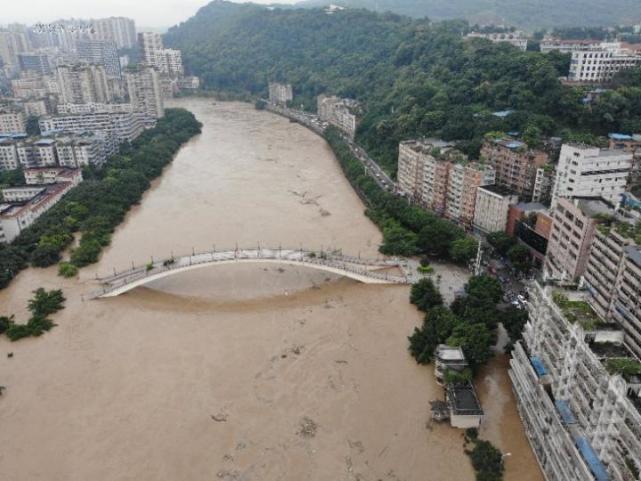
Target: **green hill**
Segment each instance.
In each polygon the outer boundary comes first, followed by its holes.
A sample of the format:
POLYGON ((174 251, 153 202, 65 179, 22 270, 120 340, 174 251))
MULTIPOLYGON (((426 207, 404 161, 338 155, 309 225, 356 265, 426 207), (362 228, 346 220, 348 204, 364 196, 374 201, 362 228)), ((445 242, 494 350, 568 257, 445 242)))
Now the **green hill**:
POLYGON ((320 7, 331 3, 352 8, 364 8, 380 12, 388 11, 416 18, 428 17, 434 20, 464 18, 472 23, 512 25, 530 29, 571 26, 600 26, 629 25, 641 22, 641 2, 633 0, 457 0, 307 0, 297 4, 301 6, 320 7))
POLYGON ((326 92, 361 100, 365 107, 365 114, 357 135, 359 140, 392 171, 395 167, 398 141, 418 136, 439 136, 447 140, 461 140, 463 149, 474 156, 484 133, 491 131, 521 131, 534 143, 543 135, 562 135, 568 138, 578 135, 606 134, 611 131, 641 132, 641 81, 632 77, 618 90, 604 96, 596 105, 586 106, 581 103, 583 91, 561 85, 558 77, 567 73, 570 58, 557 53, 545 55, 537 52, 522 52, 507 44, 493 44, 483 39, 465 40, 462 35, 469 27, 463 20, 437 23, 390 14, 378 14, 363 10, 346 10, 330 15, 319 9, 274 9, 216 1, 204 7, 192 18, 169 31, 165 37, 166 45, 181 48, 187 71, 201 77, 205 88, 265 96, 269 80, 293 83, 296 104, 315 109, 315 95, 326 92), (515 110, 506 118, 493 117, 492 112, 506 109, 515 110))

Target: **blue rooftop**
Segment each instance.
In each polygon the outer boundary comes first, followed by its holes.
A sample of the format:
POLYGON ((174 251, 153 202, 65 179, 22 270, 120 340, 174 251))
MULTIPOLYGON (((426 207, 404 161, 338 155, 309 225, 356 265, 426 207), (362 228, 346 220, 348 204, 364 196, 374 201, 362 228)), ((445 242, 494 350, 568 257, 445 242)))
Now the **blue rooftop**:
POLYGON ((609 139, 622 141, 627 140, 633 140, 633 138, 631 135, 619 133, 611 133, 608 135, 609 139))
POLYGON ((604 465, 602 463, 588 440, 584 437, 577 437, 575 440, 578 450, 586 462, 590 470, 597 481, 609 481, 609 476, 604 465))
POLYGON ((530 357, 531 363, 537 374, 540 377, 547 375, 548 373, 542 361, 539 357, 535 356, 530 357))
POLYGON ((523 147, 525 144, 523 142, 517 141, 511 141, 507 143, 506 142, 505 147, 512 149, 517 149, 523 147))
POLYGON ((576 424, 577 421, 568 404, 566 400, 555 400, 555 404, 564 424, 567 425, 576 424))

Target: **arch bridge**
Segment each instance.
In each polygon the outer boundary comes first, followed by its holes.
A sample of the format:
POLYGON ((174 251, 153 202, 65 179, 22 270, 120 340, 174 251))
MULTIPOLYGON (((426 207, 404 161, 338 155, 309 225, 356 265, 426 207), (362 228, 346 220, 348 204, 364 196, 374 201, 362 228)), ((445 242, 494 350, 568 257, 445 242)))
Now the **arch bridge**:
POLYGON ((144 266, 133 266, 128 270, 114 273, 109 276, 96 278, 101 284, 101 288, 89 294, 91 299, 113 297, 160 279, 191 270, 219 264, 250 263, 272 263, 306 267, 340 275, 368 284, 410 284, 411 282, 402 260, 397 258, 369 259, 344 255, 339 251, 313 251, 301 249, 260 248, 254 249, 244 249, 220 250, 158 260, 153 260, 144 266), (391 268, 398 268, 398 273, 383 272, 391 268))

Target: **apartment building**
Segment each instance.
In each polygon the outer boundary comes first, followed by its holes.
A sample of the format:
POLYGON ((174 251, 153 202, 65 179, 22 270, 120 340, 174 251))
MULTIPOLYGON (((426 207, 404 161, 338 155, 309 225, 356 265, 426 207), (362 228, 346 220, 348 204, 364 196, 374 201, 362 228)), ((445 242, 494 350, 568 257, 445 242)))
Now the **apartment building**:
POLYGON ((502 231, 506 230, 509 209, 511 205, 518 203, 519 198, 511 190, 499 185, 478 186, 477 192, 476 203, 473 224, 475 230, 485 234, 502 231))
MULTIPOLYGON (((0 242, 10 243, 23 231, 31 225, 43 214, 52 207, 70 190, 76 185, 74 182, 65 182, 41 187, 31 186, 22 189, 26 192, 34 193, 34 196, 18 201, 5 201, 0 204, 0 242)), ((13 193, 9 196, 16 199, 20 193, 13 193)), ((3 192, 3 196, 7 196, 6 189, 3 192)))
POLYGON ((601 199, 588 197, 568 199, 560 198, 553 210, 553 221, 543 273, 545 278, 556 280, 563 284, 575 284, 585 271, 589 254, 598 224, 615 214, 612 206, 601 199))
POLYGON ((515 32, 492 33, 471 32, 465 36, 469 39, 474 38, 481 38, 486 39, 494 43, 506 43, 512 45, 522 51, 527 51, 528 40, 524 33, 519 31, 513 31, 515 32))
POLYGON ((0 135, 10 136, 13 135, 26 133, 26 120, 23 112, 4 109, 0 109, 0 135))
POLYGON ((286 106, 288 101, 289 102, 293 100, 293 89, 291 84, 286 84, 271 82, 269 84, 269 102, 275 105, 286 106))
POLYGON ((531 149, 523 142, 507 137, 490 138, 485 141, 481 149, 481 158, 494 168, 496 172, 496 184, 511 190, 525 201, 532 201, 539 202, 544 199, 547 194, 545 188, 549 189, 551 185, 551 180, 545 181, 546 176, 551 176, 550 162, 549 155, 543 151, 531 149))
POLYGON ((161 118, 164 114, 164 106, 159 74, 155 69, 148 67, 144 67, 134 71, 125 73, 125 80, 130 103, 132 104, 135 111, 144 113, 149 118, 152 125, 156 119, 161 118))
POLYGON ((76 42, 77 57, 80 62, 92 65, 100 65, 104 67, 106 73, 109 78, 121 78, 120 62, 115 42, 110 40, 82 39, 76 42))
POLYGON ((161 73, 173 77, 181 77, 184 73, 181 51, 173 49, 165 49, 160 34, 149 32, 140 32, 138 36, 139 45, 141 49, 143 62, 145 65, 156 68, 161 73))
POLYGON ((602 83, 611 81, 615 74, 622 70, 629 69, 641 65, 641 55, 630 50, 622 48, 621 43, 603 43, 597 47, 577 50, 572 51, 572 55, 568 79, 575 82, 592 83, 602 83))
POLYGON ((352 99, 348 99, 332 96, 320 95, 317 99, 317 107, 318 115, 321 121, 328 122, 347 134, 352 139, 354 138, 358 124, 358 120, 360 113, 360 103, 352 99))
POLYGON ((436 139, 401 141, 399 149, 398 171, 397 175, 399 191, 418 204, 465 226, 469 227, 474 217, 478 186, 492 184, 494 180, 494 169, 488 165, 478 162, 468 161, 466 157, 447 143, 436 139))
POLYGON ((18 63, 21 71, 30 71, 42 75, 50 75, 52 72, 49 58, 46 54, 40 53, 18 53, 18 63))
POLYGON ((599 226, 595 236, 584 276, 584 282, 589 294, 588 301, 597 314, 603 319, 616 322, 624 332, 626 344, 637 357, 641 357, 641 311, 638 301, 641 297, 641 248, 638 244, 640 228, 617 220, 610 225, 599 226))
POLYGON ((451 163, 448 175, 447 184, 447 193, 445 213, 446 217, 467 227, 471 227, 474 217, 478 187, 495 184, 495 173, 493 168, 487 165, 477 162, 461 161, 457 163, 451 163))
POLYGON ((44 77, 33 73, 26 73, 22 72, 20 78, 11 80, 11 87, 14 97, 22 99, 37 99, 44 98, 51 94, 59 95, 60 91, 56 79, 52 76, 48 76, 44 77))
POLYGON ((59 66, 56 70, 56 77, 60 91, 60 103, 67 104, 106 103, 113 99, 110 90, 107 74, 103 65, 65 65, 59 66))
POLYGON ((622 150, 633 155, 633 163, 630 175, 630 183, 638 183, 641 179, 641 134, 632 134, 632 135, 617 133, 609 133, 609 150, 622 150))
POLYGON ((98 39, 114 41, 118 49, 130 49, 136 47, 136 29, 134 20, 124 17, 109 17, 107 18, 95 19, 91 20, 91 24, 98 39))
POLYGON ((18 156, 16 149, 14 140, 6 138, 0 138, 0 171, 5 170, 13 170, 17 169, 19 165, 18 156))
POLYGON ((620 150, 614 150, 575 144, 564 144, 561 149, 560 157, 556 170, 556 177, 552 197, 552 205, 556 203, 560 197, 600 197, 615 205, 619 203, 621 195, 625 192, 633 162, 633 154, 620 150))
POLYGON ((641 381, 638 377, 627 375, 620 367, 623 362, 635 364, 639 361, 623 345, 624 334, 614 326, 603 323, 584 300, 535 282, 530 290, 530 316, 523 333, 523 340, 516 343, 512 355, 509 374, 516 396, 518 410, 534 453, 546 479, 558 481, 638 481, 641 467, 641 381))
POLYGON ((114 149, 119 144, 126 141, 133 141, 142 133, 145 127, 146 114, 130 113, 95 112, 87 114, 73 114, 52 116, 44 117, 39 120, 40 131, 44 134, 64 131, 69 133, 82 134, 86 132, 102 132, 106 133, 114 149))
POLYGON ((81 169, 62 167, 39 167, 24 170, 25 181, 27 185, 41 186, 44 185, 68 182, 77 185, 83 180, 81 169))
POLYGON ((22 107, 26 116, 29 117, 38 117, 43 116, 48 114, 50 110, 49 103, 48 99, 40 99, 36 100, 32 100, 21 102, 22 107))
POLYGON ((58 164, 63 167, 72 168, 79 168, 91 165, 100 168, 105 164, 109 156, 113 154, 107 139, 97 133, 85 133, 81 135, 67 136, 64 135, 56 137, 56 149, 58 160, 58 164))
POLYGON ((9 29, 2 29, 0 32, 0 59, 5 66, 12 67, 18 65, 18 53, 28 52, 32 49, 26 32, 22 31, 17 31, 9 29))

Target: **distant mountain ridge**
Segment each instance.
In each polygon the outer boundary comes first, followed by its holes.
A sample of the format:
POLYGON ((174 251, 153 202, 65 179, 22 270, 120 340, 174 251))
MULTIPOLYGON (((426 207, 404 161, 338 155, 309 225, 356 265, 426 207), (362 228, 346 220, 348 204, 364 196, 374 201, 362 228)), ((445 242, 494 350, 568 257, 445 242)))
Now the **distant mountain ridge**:
POLYGON ((296 5, 306 7, 317 7, 332 4, 353 8, 363 8, 380 12, 388 11, 416 18, 428 17, 433 20, 464 18, 472 23, 512 25, 532 30, 543 28, 574 26, 601 26, 628 25, 641 23, 641 1, 637 0, 304 0, 296 5))

